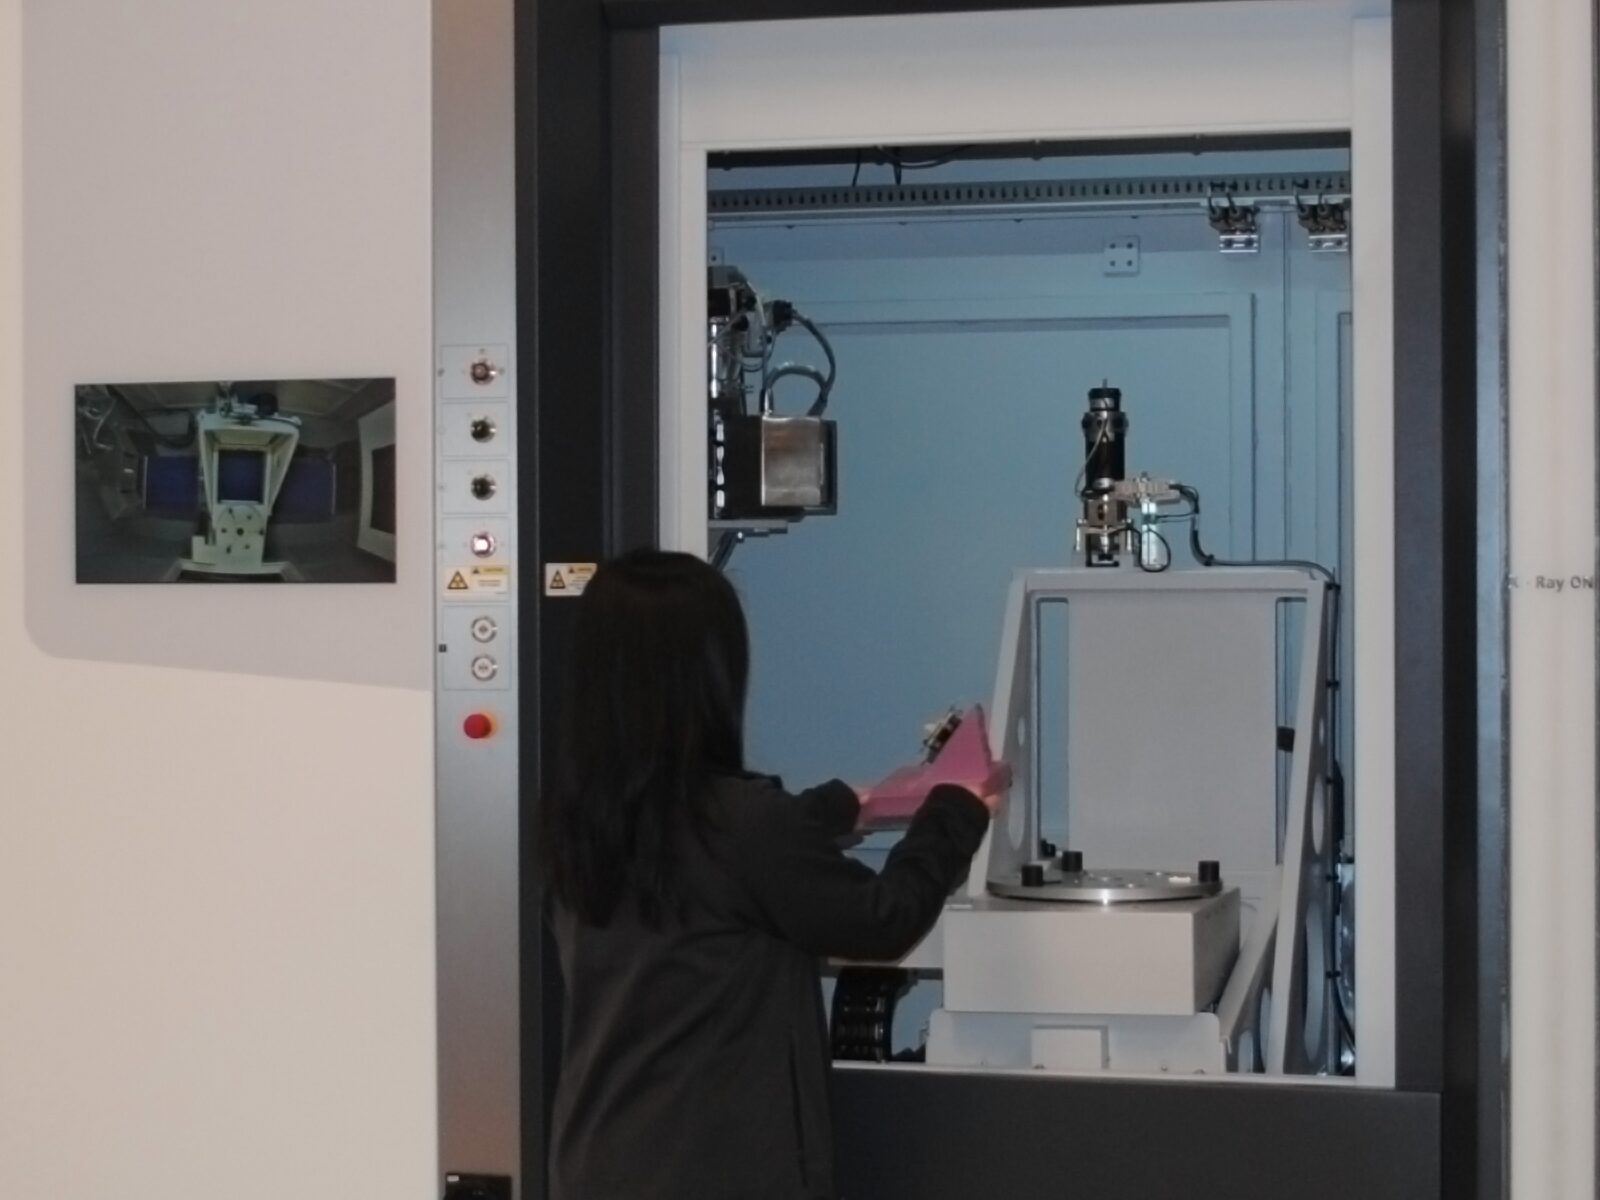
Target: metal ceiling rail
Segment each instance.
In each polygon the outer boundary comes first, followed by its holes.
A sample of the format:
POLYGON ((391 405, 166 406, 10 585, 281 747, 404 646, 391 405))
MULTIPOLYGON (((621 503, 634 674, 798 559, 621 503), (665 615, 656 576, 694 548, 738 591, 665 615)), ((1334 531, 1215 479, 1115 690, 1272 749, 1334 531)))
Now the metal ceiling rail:
POLYGON ((1275 173, 1225 176, 1207 175, 1118 178, 908 183, 881 185, 712 189, 708 194, 708 217, 713 225, 821 220, 843 218, 911 219, 983 216, 1064 215, 1071 212, 1146 209, 1192 210, 1221 205, 1263 208, 1345 202, 1350 196, 1349 172, 1325 172, 1305 175, 1275 173))

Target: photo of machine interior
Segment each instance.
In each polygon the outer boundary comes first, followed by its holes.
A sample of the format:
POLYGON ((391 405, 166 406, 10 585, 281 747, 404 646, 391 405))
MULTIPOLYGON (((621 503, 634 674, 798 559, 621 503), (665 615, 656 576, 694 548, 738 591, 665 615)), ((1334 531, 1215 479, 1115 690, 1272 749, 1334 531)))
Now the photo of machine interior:
POLYGON ((78 583, 298 582, 329 583, 394 582, 396 566, 395 383, 392 378, 82 385, 75 389, 77 570, 78 583))
POLYGON ((836 775, 872 788, 876 818, 853 852, 878 863, 928 780, 1011 778, 990 839, 935 932, 901 964, 835 964, 828 980, 835 1058, 856 1063, 923 1063, 951 1069, 1353 1075, 1358 1049, 1353 973, 1355 861, 1350 776, 1350 514, 1351 208, 1348 146, 1326 140, 1304 145, 872 147, 794 155, 713 155, 708 178, 709 546, 746 601, 755 653, 748 735, 751 760, 802 787, 836 775))

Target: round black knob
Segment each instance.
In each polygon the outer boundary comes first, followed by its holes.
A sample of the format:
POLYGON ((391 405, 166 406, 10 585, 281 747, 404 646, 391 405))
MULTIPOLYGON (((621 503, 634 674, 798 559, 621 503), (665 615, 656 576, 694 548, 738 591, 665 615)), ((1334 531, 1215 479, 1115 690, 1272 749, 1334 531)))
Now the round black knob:
POLYGON ((1081 851, 1075 850, 1063 850, 1060 856, 1061 868, 1064 873, 1074 873, 1083 871, 1083 855, 1081 851))
POLYGON ((1023 865, 1021 875, 1022 885, 1026 887, 1042 887, 1045 882, 1044 867, 1036 862, 1023 865))
POLYGON ((485 474, 474 477, 470 484, 471 493, 476 499, 487 500, 494 496, 497 490, 497 484, 493 476, 485 474))
POLYGON ((497 431, 496 423, 490 418, 480 416, 472 420, 470 426, 470 435, 473 440, 481 443, 485 443, 493 439, 497 431))
POLYGON ((1199 864, 1198 874, 1200 882, 1204 884, 1221 883, 1220 863, 1216 860, 1202 860, 1199 864))
POLYGON ((1039 857, 1043 859, 1050 859, 1055 857, 1057 853, 1057 849, 1053 843, 1046 839, 1041 838, 1039 844, 1039 857))

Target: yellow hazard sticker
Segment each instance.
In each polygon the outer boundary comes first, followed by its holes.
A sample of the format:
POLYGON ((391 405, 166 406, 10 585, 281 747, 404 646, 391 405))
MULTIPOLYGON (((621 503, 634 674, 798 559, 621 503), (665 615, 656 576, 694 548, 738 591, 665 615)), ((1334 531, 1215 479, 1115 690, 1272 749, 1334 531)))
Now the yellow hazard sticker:
POLYGON ((597 568, 597 563, 546 563, 545 568, 545 596, 567 598, 581 596, 597 568))
POLYGON ((459 598, 487 595, 503 595, 509 593, 511 580, 511 569, 509 565, 475 565, 447 569, 441 574, 445 581, 444 590, 447 595, 459 598))

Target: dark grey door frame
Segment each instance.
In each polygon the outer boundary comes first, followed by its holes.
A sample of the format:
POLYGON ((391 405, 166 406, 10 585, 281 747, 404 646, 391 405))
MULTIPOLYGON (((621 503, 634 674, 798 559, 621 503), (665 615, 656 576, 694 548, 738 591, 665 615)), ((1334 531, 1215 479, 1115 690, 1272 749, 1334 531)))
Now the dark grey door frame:
MULTIPOLYGON (((1396 587, 1397 1090, 1338 1096, 1294 1086, 1207 1087, 1196 1104, 1188 1087, 1107 1081, 920 1079, 900 1073, 840 1075, 840 1166, 853 1197, 956 1196, 960 1161, 1006 1164, 985 1176, 982 1195, 1073 1180, 1103 1196, 1132 1195, 1209 1163, 1206 1194, 1277 1195, 1291 1180, 1297 1196, 1502 1196, 1505 1171, 1505 942, 1503 270, 1503 0, 1394 0, 1396 587), (1164 1128, 1132 1154, 1119 1150, 1142 1113, 1164 1128), (1376 1159, 1349 1149, 1356 1144, 1383 1149, 1376 1159)), ((663 24, 1073 6, 1003 0, 518 0, 518 313, 522 386, 520 524, 531 561, 592 561, 657 538, 657 64, 663 24)), ((548 1104, 559 1056, 559 977, 538 917, 539 881, 525 844, 522 976, 525 1179, 541 1180, 548 1104)), ((523 829, 531 828, 570 632, 571 608, 542 599, 536 583, 522 587, 523 829)))

